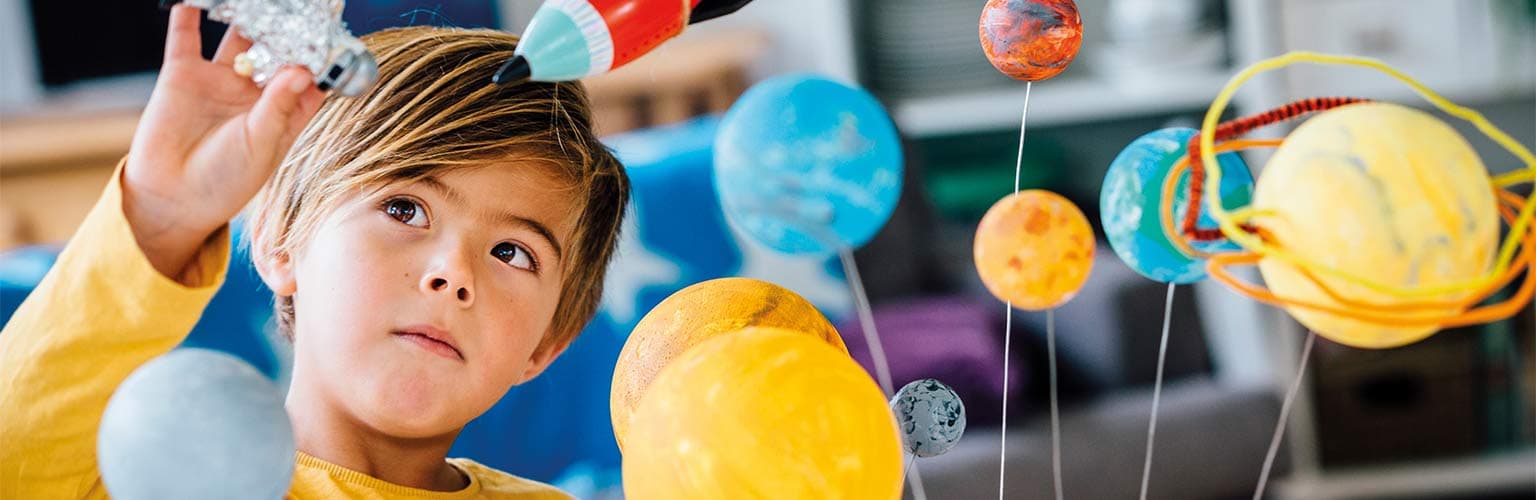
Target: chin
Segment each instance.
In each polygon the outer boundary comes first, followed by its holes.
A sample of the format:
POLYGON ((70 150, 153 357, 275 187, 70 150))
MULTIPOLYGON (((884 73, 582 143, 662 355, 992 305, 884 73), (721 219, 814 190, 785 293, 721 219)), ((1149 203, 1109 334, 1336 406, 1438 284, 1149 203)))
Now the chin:
POLYGON ((455 432, 475 416, 466 412, 467 403, 458 400, 457 387, 439 387, 431 377, 405 377, 377 385, 369 390, 354 394, 360 400, 354 400, 355 413, 370 427, 390 436, 405 438, 427 438, 455 432))
POLYGON ((367 426, 379 432, 392 437, 413 439, 432 438, 454 433, 461 429, 468 421, 446 401, 435 401, 424 405, 406 401, 403 397, 370 402, 368 411, 359 412, 367 426))

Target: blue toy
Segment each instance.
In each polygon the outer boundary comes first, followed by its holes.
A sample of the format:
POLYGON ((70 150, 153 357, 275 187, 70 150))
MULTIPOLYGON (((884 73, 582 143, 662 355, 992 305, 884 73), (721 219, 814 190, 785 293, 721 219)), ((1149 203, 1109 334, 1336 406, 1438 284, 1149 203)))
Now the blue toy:
POLYGON ((901 192, 903 157, 900 140, 886 110, 868 92, 816 76, 803 74, 775 77, 753 86, 732 106, 723 119, 714 147, 715 183, 723 207, 732 225, 774 250, 789 254, 831 254, 863 245, 875 235, 891 215, 901 192))
MULTIPOLYGON (((1100 199, 1102 224, 1110 244, 1122 261, 1139 273, 1157 282, 1183 284, 1195 282, 1207 276, 1203 260, 1186 256, 1166 237, 1160 218, 1163 184, 1173 166, 1185 153, 1188 140, 1198 132, 1188 128, 1165 128, 1141 136, 1128 145, 1112 162, 1103 185, 1100 199)), ((1253 189, 1253 180, 1245 162, 1235 153, 1225 153, 1217 156, 1223 172, 1220 188, 1224 206, 1230 209, 1248 205, 1253 189)), ((1175 186, 1173 222, 1175 229, 1189 208, 1188 191, 1188 169, 1175 186)), ((1206 253, 1241 250, 1236 245, 1224 240, 1213 242, 1193 242, 1191 247, 1206 253)), ((1203 209, 1199 219, 1200 227, 1215 227, 1215 223, 1203 209)))

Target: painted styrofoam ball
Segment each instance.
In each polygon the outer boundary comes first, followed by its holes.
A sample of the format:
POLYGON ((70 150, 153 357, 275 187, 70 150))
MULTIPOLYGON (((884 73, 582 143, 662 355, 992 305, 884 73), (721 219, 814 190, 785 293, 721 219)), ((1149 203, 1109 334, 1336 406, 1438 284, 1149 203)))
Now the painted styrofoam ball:
POLYGON ((182 348, 150 361, 129 375, 110 398, 98 430, 97 455, 103 483, 113 498, 121 500, 153 500, 179 498, 204 498, 266 500, 281 499, 291 484, 296 458, 295 442, 282 391, 256 369, 240 359, 218 351, 182 348))
POLYGON ((1076 4, 1071 0, 990 0, 984 5, 979 22, 980 44, 986 56, 996 69, 1015 80, 1038 81, 1053 77, 1065 70, 1075 58, 1082 43, 1082 23, 1076 4))
POLYGON ((866 90, 807 73, 773 77, 753 86, 737 100, 721 120, 714 147, 714 183, 728 223, 749 237, 780 253, 796 255, 832 255, 843 249, 857 249, 875 236, 891 216, 900 197, 904 165, 902 145, 893 122, 880 102, 866 90))
POLYGON ((1309 119, 1288 135, 1264 169, 1253 194, 1254 222, 1267 230, 1266 240, 1303 260, 1323 264, 1381 286, 1440 291, 1416 296, 1390 293, 1335 273, 1316 272, 1274 255, 1259 261, 1259 272, 1275 295, 1298 301, 1285 307, 1296 320, 1329 340, 1357 348, 1386 349, 1421 341, 1442 328, 1435 324, 1407 325, 1382 323, 1335 313, 1373 303, 1376 313, 1403 311, 1406 304, 1419 303, 1414 315, 1437 316, 1461 313, 1469 304, 1462 302, 1477 291, 1452 287, 1488 274, 1499 256, 1501 223, 1489 172, 1471 145, 1455 129, 1433 114, 1392 103, 1361 103, 1330 110, 1309 119))
POLYGON ((937 380, 929 378, 914 381, 902 387, 891 400, 890 405, 897 418, 898 429, 901 434, 904 446, 908 452, 920 457, 934 457, 948 452, 961 439, 966 427, 966 418, 964 404, 954 390, 937 380))
POLYGON ((983 284, 993 295, 1017 308, 1035 311, 1054 308, 1070 300, 1082 289, 1091 272, 1095 250, 1095 238, 1087 218, 1075 204, 1061 195, 1043 190, 1026 190, 1005 197, 993 205, 979 222, 974 242, 974 261, 983 284))
MULTIPOLYGON (((1189 186, 1191 172, 1186 168, 1177 180, 1170 200, 1164 198, 1164 186, 1175 164, 1186 155, 1188 141, 1198 133, 1192 128, 1165 128, 1142 135, 1125 147, 1111 163, 1101 190, 1100 203, 1101 222, 1111 247, 1124 263, 1147 278, 1164 283, 1189 284, 1206 277, 1206 258, 1184 254, 1164 230, 1161 217, 1172 203, 1171 222, 1176 229, 1192 207, 1189 186)), ((1250 204, 1254 183, 1247 166, 1237 153, 1224 153, 1217 156, 1222 172, 1220 191, 1223 207, 1230 210, 1250 204)), ((1242 247, 1225 240, 1191 242, 1195 250, 1208 253, 1240 251, 1242 247)), ((1213 228, 1217 223, 1209 215, 1210 198, 1203 198, 1198 218, 1198 227, 1213 228)))
POLYGON ((902 448, 896 423, 876 382, 847 353, 810 334, 771 327, 751 327, 708 339, 690 349, 660 371, 634 411, 622 466, 624 495, 628 500, 805 499, 898 499, 902 490, 902 448))

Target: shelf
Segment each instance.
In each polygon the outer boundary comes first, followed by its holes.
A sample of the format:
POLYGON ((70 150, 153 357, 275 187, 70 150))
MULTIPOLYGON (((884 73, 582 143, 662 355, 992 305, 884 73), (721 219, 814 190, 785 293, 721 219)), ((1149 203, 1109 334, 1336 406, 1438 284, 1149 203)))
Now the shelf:
MULTIPOLYGON (((1380 74, 1374 74, 1351 68, 1323 68, 1312 67, 1296 69, 1289 92, 1293 98, 1327 95, 1347 95, 1397 103, 1425 109, 1433 109, 1433 104, 1406 84, 1380 74)), ((1440 73, 1417 78, 1431 90, 1459 105, 1479 105, 1531 98, 1536 95, 1536 66, 1515 65, 1500 68, 1498 73, 1489 72, 1479 75, 1470 75, 1459 79, 1440 73)))
POLYGON ((79 116, 39 116, 0 120, 0 178, 52 168, 73 168, 102 162, 113 163, 128 151, 140 113, 137 109, 84 114, 79 116))
MULTIPOLYGON (((1030 97, 1029 126, 1067 125, 1109 119, 1202 109, 1208 105, 1231 75, 1223 71, 1155 78, 1137 78, 1135 83, 1113 81, 1099 77, 1045 81, 1035 86, 1030 97)), ((896 99, 893 103, 894 118, 905 134, 920 137, 1018 128, 1026 89, 1020 85, 1004 88, 955 94, 896 99)))
MULTIPOLYGON (((1098 77, 1046 81, 1035 86, 1030 97, 1029 126, 1058 126, 1185 111, 1203 112, 1233 74, 1223 71, 1172 77, 1138 78, 1135 84, 1118 82, 1098 77)), ((942 95, 892 99, 893 118, 907 136, 921 137, 1017 129, 1024 100, 1024 87, 1019 86, 942 95)), ((1534 69, 1511 69, 1515 76, 1503 75, 1498 80, 1440 85, 1435 89, 1458 103, 1471 104, 1529 97, 1534 88, 1530 82, 1536 75, 1534 69)), ((1295 88, 1296 98, 1323 95, 1355 95, 1425 107, 1424 99, 1397 82, 1375 82, 1368 75, 1353 83, 1328 90, 1304 86, 1295 88)))
POLYGON ((1312 499, 1391 498, 1433 497, 1484 493, 1523 487, 1536 489, 1536 449, 1512 453, 1324 472, 1321 476, 1291 477, 1278 483, 1279 498, 1312 499))

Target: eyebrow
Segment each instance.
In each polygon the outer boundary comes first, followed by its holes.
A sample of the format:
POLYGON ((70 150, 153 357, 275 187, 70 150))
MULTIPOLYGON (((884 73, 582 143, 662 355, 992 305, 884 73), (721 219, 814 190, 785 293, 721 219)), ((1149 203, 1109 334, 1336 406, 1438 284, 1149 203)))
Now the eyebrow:
MULTIPOLYGON (((559 241, 548 227, 537 220, 502 211, 493 213, 493 220, 498 223, 520 227, 534 231, 547 240, 554 251, 556 259, 563 261, 562 250, 559 241)), ((433 189, 450 202, 461 205, 466 205, 466 199, 462 194, 432 176, 426 176, 417 180, 423 184, 433 189)))

